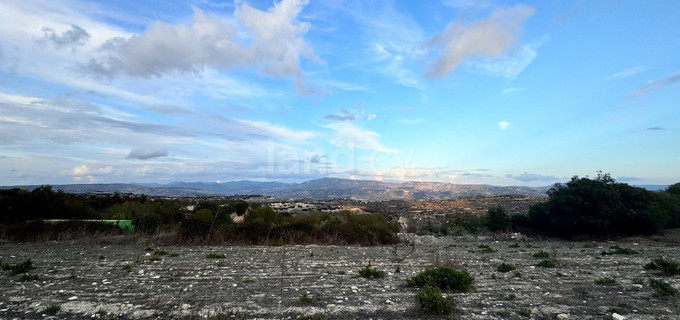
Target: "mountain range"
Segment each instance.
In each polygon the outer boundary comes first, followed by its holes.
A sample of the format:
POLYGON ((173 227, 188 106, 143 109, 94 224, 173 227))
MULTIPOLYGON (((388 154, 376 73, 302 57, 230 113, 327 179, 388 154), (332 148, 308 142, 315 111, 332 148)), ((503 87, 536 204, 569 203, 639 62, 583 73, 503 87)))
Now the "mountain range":
MULTIPOLYGON (((82 184, 52 185, 54 189, 70 193, 92 193, 96 194, 113 193, 145 194, 150 196, 169 197, 236 195, 260 195, 286 199, 310 199, 315 200, 348 199, 363 201, 407 200, 436 200, 474 196, 513 195, 523 195, 537 197, 545 197, 550 186, 542 187, 478 185, 472 184, 457 184, 433 182, 386 182, 367 180, 354 180, 334 178, 324 178, 298 183, 266 182, 250 181, 246 180, 220 183, 214 182, 173 182, 166 184, 149 183, 111 184, 82 184)), ((38 186, 12 186, 31 190, 38 186)))

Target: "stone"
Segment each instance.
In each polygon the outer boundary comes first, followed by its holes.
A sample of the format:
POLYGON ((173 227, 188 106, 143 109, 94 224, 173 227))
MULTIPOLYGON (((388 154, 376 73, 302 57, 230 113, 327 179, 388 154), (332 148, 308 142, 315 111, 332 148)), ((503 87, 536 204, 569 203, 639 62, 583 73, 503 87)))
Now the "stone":
POLYGON ((557 315, 557 319, 562 320, 564 320, 569 319, 569 315, 567 314, 562 313, 557 315))
POLYGON ((617 313, 613 313, 612 315, 612 319, 619 320, 624 320, 627 319, 623 316, 617 313))

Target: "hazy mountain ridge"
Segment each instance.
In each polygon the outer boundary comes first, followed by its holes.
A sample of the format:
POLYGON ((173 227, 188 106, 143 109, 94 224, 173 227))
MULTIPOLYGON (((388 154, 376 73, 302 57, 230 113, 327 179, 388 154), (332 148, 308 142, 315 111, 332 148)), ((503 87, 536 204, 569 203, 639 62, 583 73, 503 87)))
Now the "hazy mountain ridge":
MULTIPOLYGON (((54 185, 53 188, 71 193, 112 193, 145 194, 151 196, 169 197, 176 196, 243 195, 262 195, 280 198, 325 200, 334 199, 349 199, 365 201, 404 200, 438 200, 474 196, 513 195, 523 195, 535 197, 545 197, 549 187, 503 186, 442 183, 438 182, 385 182, 370 180, 354 180, 335 178, 324 178, 298 183, 262 182, 245 180, 221 183, 211 182, 173 182, 166 184, 153 183, 149 184, 86 184, 54 185)), ((38 186, 15 186, 27 189, 32 189, 38 186)))

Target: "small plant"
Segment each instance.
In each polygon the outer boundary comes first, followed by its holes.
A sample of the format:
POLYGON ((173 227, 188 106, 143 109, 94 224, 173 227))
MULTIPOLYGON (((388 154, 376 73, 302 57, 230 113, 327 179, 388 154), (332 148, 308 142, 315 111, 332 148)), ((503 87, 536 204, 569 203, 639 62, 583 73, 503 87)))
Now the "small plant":
POLYGON ((516 299, 518 297, 513 293, 512 293, 507 296, 507 300, 510 300, 511 301, 516 299))
POLYGON ((509 247, 510 248, 519 248, 520 246, 520 244, 518 243, 512 243, 514 244, 510 244, 509 247))
POLYGON ((444 266, 433 268, 434 269, 426 269, 407 281, 408 285, 412 286, 421 287, 428 285, 445 290, 451 290, 457 292, 467 292, 471 290, 475 279, 465 270, 456 270, 450 267, 444 266))
POLYGON ((541 261, 537 264, 537 266, 545 268, 555 268, 556 266, 555 261, 546 259, 541 261))
POLYGON ((395 268, 395 273, 401 273, 401 271, 400 266, 397 266, 396 270, 395 268))
POLYGON ((347 273, 343 270, 341 270, 336 272, 338 273, 336 274, 340 275, 344 275, 347 273))
POLYGON ((605 277, 595 280, 595 284, 602 285, 612 285, 616 283, 616 280, 612 278, 606 277, 605 277))
POLYGON ((206 256, 207 259, 223 259, 227 257, 223 254, 211 253, 206 256))
POLYGON ((255 281, 253 279, 247 278, 243 280, 244 285, 245 284, 254 283, 255 281))
POLYGON ((522 277, 522 273, 518 271, 517 270, 514 274, 515 277, 520 278, 522 277))
POLYGON ((5 265, 3 266, 3 270, 7 270, 11 271, 13 275, 21 274, 25 273, 34 269, 33 262, 29 259, 26 260, 20 263, 13 265, 5 265))
POLYGON ((100 255, 99 258, 99 260, 105 260, 105 256, 104 255, 100 255))
POLYGON ((608 255, 621 254, 626 255, 637 254, 638 252, 634 250, 629 248, 625 248, 617 246, 613 246, 610 248, 614 250, 612 251, 603 251, 602 250, 601 255, 605 256, 608 255))
POLYGON ((160 256, 168 255, 168 252, 161 250, 156 250, 153 255, 160 256))
POLYGON ((643 267, 646 269, 659 270, 666 276, 671 276, 680 274, 680 264, 676 261, 670 259, 666 259, 662 257, 658 257, 653 259, 643 267))
POLYGON ((157 255, 153 255, 149 260, 152 262, 161 261, 162 259, 161 257, 157 255))
POLYGON ((506 263, 500 263, 502 264, 498 265, 497 270, 499 272, 504 272, 504 273, 508 272, 513 271, 516 269, 515 265, 506 263))
POLYGON ((170 253, 169 256, 170 257, 178 257, 179 255, 179 253, 178 253, 172 252, 174 253, 170 253))
POLYGON ((54 304, 47 307, 43 310, 43 313, 49 315, 49 316, 53 316, 57 314, 61 309, 62 308, 58 305, 54 304))
POLYGON ((27 274, 22 274, 22 277, 21 275, 20 280, 21 282, 34 281, 39 279, 38 275, 34 274, 30 274, 26 273, 27 274))
POLYGON ((417 293, 416 298, 417 302, 425 312, 432 314, 441 314, 445 315, 450 314, 453 310, 453 301, 450 299, 445 299, 442 295, 440 288, 428 285, 426 285, 417 293))
POLYGON ((493 253, 498 252, 489 246, 485 245, 479 245, 480 250, 477 252, 482 253, 493 253))
POLYGON ((315 300, 315 298, 304 293, 305 294, 300 295, 299 297, 299 301, 303 303, 313 303, 315 300))
POLYGON ((668 283, 661 280, 654 279, 650 279, 649 283, 651 288, 661 297, 674 296, 678 293, 678 290, 674 288, 669 284, 668 283))
POLYGON ((316 313, 312 315, 302 315, 295 318, 295 320, 326 320, 326 316, 324 314, 320 313, 316 313))
POLYGON ((549 256, 551 255, 547 252, 541 250, 533 254, 534 259, 535 258, 539 258, 543 259, 551 257, 549 256))
POLYGON ((517 313, 520 314, 522 316, 526 317, 530 317, 532 313, 531 309, 526 308, 521 310, 517 313))
POLYGON ((362 277, 367 278, 384 278, 385 274, 384 272, 371 267, 370 262, 369 265, 368 265, 362 269, 359 270, 359 273, 362 277))
POLYGON ((129 264, 127 264, 123 266, 123 270, 124 270, 129 273, 130 272, 132 271, 132 266, 129 264))

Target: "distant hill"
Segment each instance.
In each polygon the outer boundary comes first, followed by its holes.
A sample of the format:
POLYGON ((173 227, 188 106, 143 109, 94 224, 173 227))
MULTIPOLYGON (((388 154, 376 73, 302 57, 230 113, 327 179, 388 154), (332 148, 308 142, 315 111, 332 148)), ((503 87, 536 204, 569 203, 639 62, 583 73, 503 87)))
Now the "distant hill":
MULTIPOLYGON (((332 178, 324 178, 300 183, 260 182, 247 180, 222 183, 192 182, 174 182, 167 184, 88 184, 56 185, 52 188, 71 193, 117 193, 146 194, 150 196, 159 196, 170 197, 224 195, 262 195, 290 199, 312 199, 317 200, 340 199, 348 199, 364 201, 409 200, 436 200, 475 196, 514 195, 523 195, 535 197, 545 197, 549 187, 536 187, 516 186, 506 187, 486 185, 440 183, 434 182, 385 182, 366 180, 355 180, 332 178)), ((38 186, 18 186, 27 189, 32 189, 38 186)))

